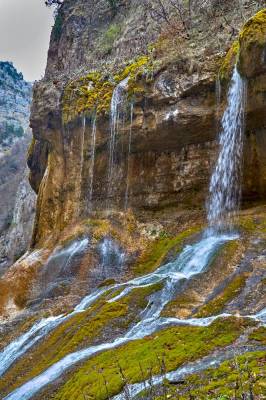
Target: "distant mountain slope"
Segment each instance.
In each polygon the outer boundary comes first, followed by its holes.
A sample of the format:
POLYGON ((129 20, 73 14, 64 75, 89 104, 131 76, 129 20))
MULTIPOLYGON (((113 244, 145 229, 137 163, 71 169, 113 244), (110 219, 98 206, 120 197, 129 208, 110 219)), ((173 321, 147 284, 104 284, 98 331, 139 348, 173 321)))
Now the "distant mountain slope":
POLYGON ((23 80, 23 74, 17 72, 17 71, 11 62, 0 62, 0 146, 2 147, 1 151, 9 146, 16 140, 25 136, 28 127, 28 123, 32 90, 32 84, 23 80))
MULTIPOLYGON (((29 117, 32 94, 32 84, 23 80, 23 75, 16 70, 12 63, 8 62, 0 62, 0 266, 6 266, 14 260, 7 261, 9 258, 6 252, 11 252, 13 257, 17 257, 24 249, 29 238, 21 238, 20 243, 16 242, 13 247, 9 242, 10 230, 15 230, 12 225, 14 209, 18 190, 20 185, 24 184, 28 187, 27 204, 27 224, 32 225, 32 217, 28 216, 33 214, 32 209, 32 202, 29 198, 35 198, 28 184, 25 180, 26 158, 27 148, 31 139, 31 132, 29 128, 29 117)), ((24 230, 28 233, 28 228, 24 230)))

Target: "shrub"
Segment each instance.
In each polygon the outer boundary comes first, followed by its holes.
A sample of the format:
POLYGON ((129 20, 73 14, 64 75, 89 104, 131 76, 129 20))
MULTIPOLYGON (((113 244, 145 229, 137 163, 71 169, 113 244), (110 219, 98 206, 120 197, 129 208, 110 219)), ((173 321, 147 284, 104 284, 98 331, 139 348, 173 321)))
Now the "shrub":
POLYGON ((55 23, 53 27, 53 34, 55 39, 58 40, 60 39, 62 31, 63 23, 63 19, 61 15, 59 14, 57 14, 55 19, 55 23))
POLYGON ((106 54, 110 54, 112 50, 114 42, 118 38, 121 31, 121 26, 118 24, 113 24, 104 32, 100 42, 100 47, 102 51, 106 54))

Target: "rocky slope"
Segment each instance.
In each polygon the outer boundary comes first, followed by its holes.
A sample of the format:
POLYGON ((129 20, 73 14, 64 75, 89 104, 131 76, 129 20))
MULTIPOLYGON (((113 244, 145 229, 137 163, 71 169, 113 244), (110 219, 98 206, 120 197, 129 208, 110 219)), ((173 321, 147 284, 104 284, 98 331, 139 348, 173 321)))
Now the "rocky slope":
POLYGON ((29 151, 30 183, 38 195, 36 216, 31 249, 6 272, 0 281, 1 347, 11 343, 7 353, 14 351, 11 340, 23 333, 16 362, 7 367, 0 386, 3 396, 14 390, 9 399, 29 398, 44 399, 109 399, 123 391, 125 399, 130 399, 132 384, 146 380, 144 399, 240 399, 247 392, 258 400, 264 397, 263 369, 265 365, 265 331, 260 313, 265 305, 265 245, 266 241, 265 202, 265 152, 266 12, 261 1, 204 2, 178 12, 171 2, 156 2, 119 1, 114 9, 108 1, 65 0, 56 19, 52 34, 45 78, 35 85, 31 117, 33 139, 29 151), (221 245, 198 274, 181 277, 176 285, 169 285, 180 270, 168 271, 167 279, 157 280, 162 266, 168 269, 185 252, 197 248, 191 269, 205 259, 197 246, 205 238, 200 235, 206 224, 204 211, 209 179, 218 148, 216 139, 232 73, 235 63, 247 87, 245 118, 242 209, 236 221, 239 236, 221 245), (134 336, 134 327, 148 314, 152 319, 159 309, 160 319, 153 320, 134 336), (158 385, 150 386, 151 376, 160 376, 158 385), (93 303, 86 296, 90 293, 96 293, 93 303), (160 310, 160 298, 168 299, 160 310), (236 353, 240 356, 232 362, 236 353))
POLYGON ((15 141, 24 137, 28 128, 28 124, 29 116, 32 87, 32 85, 24 80, 22 74, 17 72, 17 71, 11 62, 0 62, 0 94, 1 98, 0 119, 0 130, 1 134, 0 139, 1 149, 1 153, 7 148, 11 146, 15 141))
POLYGON ((31 136, 29 125, 30 104, 32 95, 32 84, 24 81, 22 74, 17 72, 12 63, 6 62, 0 62, 0 94, 1 98, 0 111, 0 208, 0 273, 3 273, 3 268, 13 263, 13 261, 24 253, 29 243, 31 235, 31 227, 33 219, 35 196, 28 183, 26 164, 26 156, 31 136), (22 186, 24 191, 25 205, 19 199, 22 186), (22 226, 26 233, 15 234, 16 229, 22 230, 22 226), (24 214, 23 207, 27 209, 26 214, 22 216, 24 214), (17 216, 20 212, 20 223, 17 216))

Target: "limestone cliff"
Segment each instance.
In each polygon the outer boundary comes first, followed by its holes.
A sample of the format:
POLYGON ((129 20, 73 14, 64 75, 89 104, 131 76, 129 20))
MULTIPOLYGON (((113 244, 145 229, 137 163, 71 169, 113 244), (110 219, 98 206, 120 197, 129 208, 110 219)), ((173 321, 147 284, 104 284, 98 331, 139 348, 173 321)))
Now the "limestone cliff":
MULTIPOLYGON (((215 151, 217 124, 215 81, 224 57, 245 18, 252 15, 261 5, 248 2, 239 14, 234 13, 234 4, 223 3, 220 10, 209 4, 198 9, 192 9, 193 21, 188 27, 167 25, 163 20, 154 18, 145 6, 146 2, 121 2, 114 15, 105 2, 99 7, 92 2, 81 1, 65 1, 56 19, 52 35, 45 79, 35 86, 31 119, 31 123, 35 140, 31 148, 29 163, 31 170, 30 180, 35 190, 39 192, 36 223, 33 244, 53 234, 55 225, 59 231, 70 224, 88 216, 88 210, 124 210, 126 192, 130 197, 129 205, 137 215, 144 210, 154 211, 171 207, 181 210, 191 207, 201 209, 204 204, 207 183, 215 151), (132 127, 130 127, 130 112, 126 113, 124 123, 115 140, 114 168, 111 189, 108 174, 110 135, 109 113, 112 93, 116 85, 128 75, 131 81, 128 103, 134 102, 132 127), (95 157, 93 166, 94 182, 91 201, 88 197, 91 166, 91 152, 92 116, 97 111, 97 127, 95 157), (112 42, 107 52, 105 45, 112 35, 112 42), (128 152, 130 131, 131 133, 130 156, 128 152)), ((255 88, 250 89, 247 122, 247 141, 244 174, 244 190, 245 198, 259 199, 265 192, 264 172, 265 166, 261 139, 264 123, 262 87, 258 94, 255 88), (256 128, 251 122, 256 113, 256 128), (255 173, 261 177, 250 179, 255 173), (257 95, 261 99, 257 104, 257 95)), ((224 105, 226 88, 223 84, 220 112, 224 105)))

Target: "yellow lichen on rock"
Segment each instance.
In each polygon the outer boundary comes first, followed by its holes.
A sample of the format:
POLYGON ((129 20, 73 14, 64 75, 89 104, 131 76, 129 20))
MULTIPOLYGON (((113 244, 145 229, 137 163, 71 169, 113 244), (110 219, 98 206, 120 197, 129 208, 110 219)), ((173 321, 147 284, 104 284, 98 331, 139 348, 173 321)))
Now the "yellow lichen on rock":
POLYGON ((260 11, 247 21, 242 30, 240 31, 238 39, 234 41, 226 55, 219 72, 219 75, 222 80, 227 80, 230 78, 234 65, 238 62, 238 67, 242 75, 248 77, 252 77, 255 73, 259 73, 259 69, 261 69, 263 62, 263 52, 266 45, 266 8, 260 11))
POLYGON ((242 47, 244 45, 248 47, 252 46, 254 44, 261 46, 264 46, 266 42, 266 9, 264 9, 260 11, 247 21, 247 22, 240 33, 239 38, 242 47))
POLYGON ((234 41, 231 47, 227 53, 222 64, 219 72, 219 76, 221 80, 228 80, 230 77, 234 66, 237 60, 237 58, 239 51, 239 41, 237 40, 235 41, 234 41))
POLYGON ((129 77, 128 86, 128 96, 130 98, 143 92, 143 84, 140 83, 142 77, 146 77, 145 81, 151 81, 153 74, 153 65, 149 56, 141 56, 134 61, 129 63, 125 68, 117 72, 103 73, 99 71, 95 71, 88 74, 87 75, 69 83, 65 88, 62 103, 63 122, 65 123, 71 121, 78 115, 84 112, 91 114, 97 113, 101 115, 108 114, 110 110, 111 102, 113 91, 116 85, 123 80, 129 77))
POLYGON ((239 68, 242 75, 248 78, 251 78, 265 71, 265 64, 264 57, 265 59, 266 37, 266 8, 260 11, 247 21, 239 35, 240 50, 239 59, 239 68))

